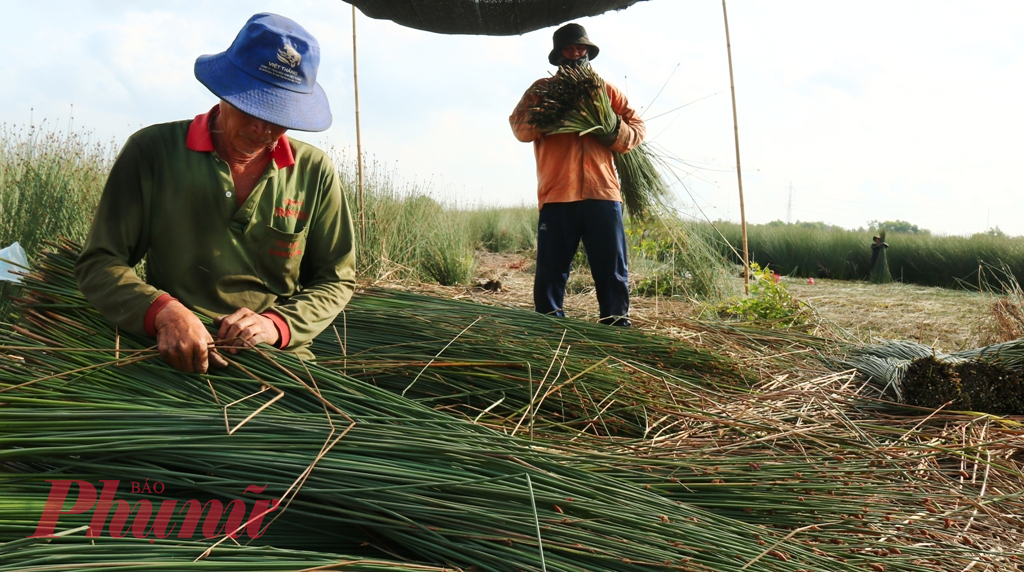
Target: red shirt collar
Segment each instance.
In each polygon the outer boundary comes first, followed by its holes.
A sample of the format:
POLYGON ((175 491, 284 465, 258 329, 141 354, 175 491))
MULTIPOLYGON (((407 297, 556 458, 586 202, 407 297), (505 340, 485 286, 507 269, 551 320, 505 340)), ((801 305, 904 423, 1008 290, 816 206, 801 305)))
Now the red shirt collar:
MULTIPOLYGON (((214 148, 209 128, 210 121, 219 111, 219 103, 208 112, 204 114, 197 115, 190 125, 186 141, 186 145, 189 150, 200 152, 213 152, 214 148)), ((272 156, 278 169, 289 167, 296 164, 290 143, 286 135, 282 135, 272 152, 272 156)))

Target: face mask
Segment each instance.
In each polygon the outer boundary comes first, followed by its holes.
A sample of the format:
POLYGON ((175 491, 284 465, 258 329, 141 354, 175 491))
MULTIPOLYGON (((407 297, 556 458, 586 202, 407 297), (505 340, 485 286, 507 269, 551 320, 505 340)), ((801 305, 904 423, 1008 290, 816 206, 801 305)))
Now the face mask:
POLYGON ((561 67, 577 67, 587 65, 589 64, 589 53, 584 55, 580 58, 575 60, 569 60, 562 56, 558 56, 558 65, 561 67))

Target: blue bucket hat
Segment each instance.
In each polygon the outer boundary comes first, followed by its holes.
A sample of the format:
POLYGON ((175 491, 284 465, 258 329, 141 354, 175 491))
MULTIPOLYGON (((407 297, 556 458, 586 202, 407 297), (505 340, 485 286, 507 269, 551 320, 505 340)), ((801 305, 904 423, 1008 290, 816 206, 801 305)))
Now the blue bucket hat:
POLYGON ((301 131, 323 131, 331 126, 332 116, 325 92, 315 79, 320 58, 319 44, 313 36, 291 19, 268 13, 259 13, 250 18, 227 50, 219 54, 199 56, 194 69, 196 78, 214 94, 249 115, 286 128, 301 131))

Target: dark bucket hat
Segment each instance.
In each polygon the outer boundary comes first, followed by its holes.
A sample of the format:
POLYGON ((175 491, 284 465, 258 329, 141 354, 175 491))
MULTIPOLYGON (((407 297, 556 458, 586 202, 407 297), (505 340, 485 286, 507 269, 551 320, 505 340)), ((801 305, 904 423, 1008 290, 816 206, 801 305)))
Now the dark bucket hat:
POLYGON ((557 65, 563 49, 567 46, 574 44, 580 44, 588 46, 588 56, 591 61, 598 56, 600 50, 598 46, 590 41, 583 26, 574 23, 564 25, 553 33, 553 48, 548 57, 549 61, 552 65, 557 65))
POLYGON ((199 56, 194 69, 196 78, 213 93, 243 112, 268 122, 290 129, 304 131, 323 131, 331 126, 332 116, 325 92, 315 79, 320 58, 319 44, 313 36, 291 19, 268 13, 259 13, 250 18, 227 50, 219 54, 199 56))

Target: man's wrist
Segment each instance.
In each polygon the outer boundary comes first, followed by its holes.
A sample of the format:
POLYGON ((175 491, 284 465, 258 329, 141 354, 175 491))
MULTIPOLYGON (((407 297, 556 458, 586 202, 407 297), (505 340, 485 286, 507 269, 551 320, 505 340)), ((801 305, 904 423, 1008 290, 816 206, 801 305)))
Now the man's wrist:
POLYGON ((260 314, 262 316, 272 321, 278 333, 278 339, 276 343, 272 344, 275 347, 282 349, 287 347, 290 342, 290 329, 284 318, 279 314, 272 310, 267 310, 260 314))
POLYGON ((147 335, 154 337, 157 335, 157 316, 167 305, 178 301, 168 294, 164 293, 152 302, 145 315, 144 320, 144 329, 147 335))

